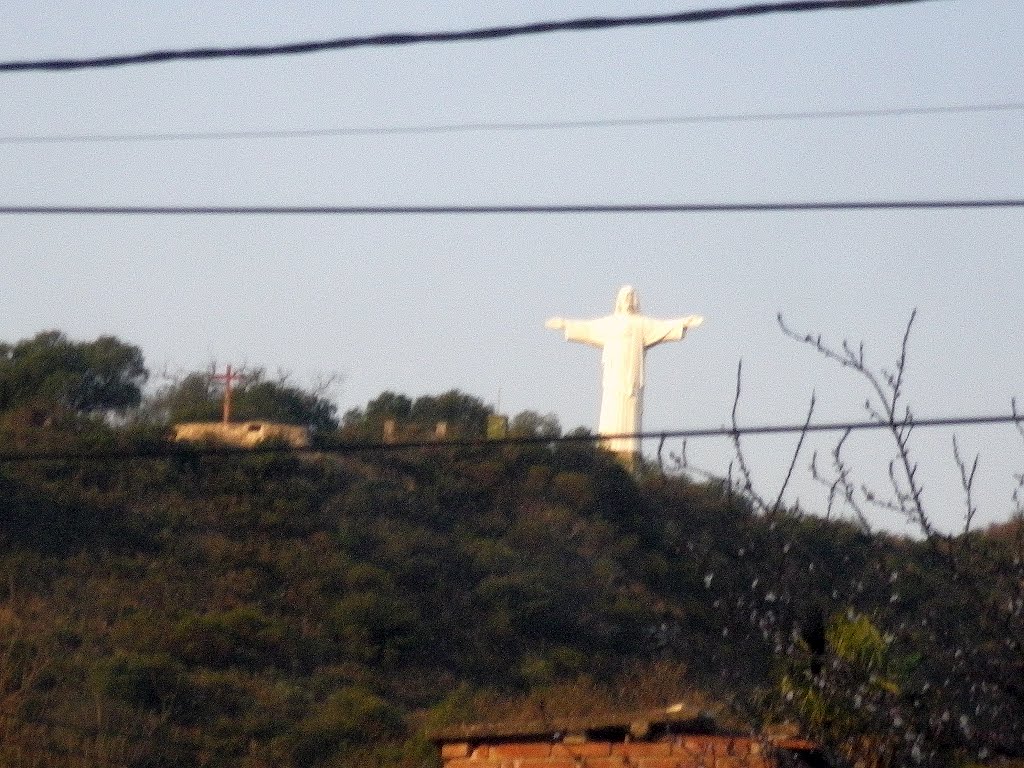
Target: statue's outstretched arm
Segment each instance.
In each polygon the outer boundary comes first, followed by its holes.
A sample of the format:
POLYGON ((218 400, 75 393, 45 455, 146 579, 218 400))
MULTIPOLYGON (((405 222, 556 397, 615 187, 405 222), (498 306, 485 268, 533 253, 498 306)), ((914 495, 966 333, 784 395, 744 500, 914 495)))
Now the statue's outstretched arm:
POLYGON ((647 319, 645 323, 644 336, 644 347, 650 347, 668 341, 677 341, 684 338, 688 329, 698 327, 704 322, 704 317, 697 315, 691 315, 681 318, 666 320, 647 319))
POLYGON ((545 328, 564 331, 566 340, 584 343, 599 347, 603 346, 605 340, 601 320, 570 320, 560 317, 551 318, 545 322, 545 328))
POLYGON ((677 321, 686 329, 698 327, 704 322, 704 317, 699 315, 689 315, 677 321))

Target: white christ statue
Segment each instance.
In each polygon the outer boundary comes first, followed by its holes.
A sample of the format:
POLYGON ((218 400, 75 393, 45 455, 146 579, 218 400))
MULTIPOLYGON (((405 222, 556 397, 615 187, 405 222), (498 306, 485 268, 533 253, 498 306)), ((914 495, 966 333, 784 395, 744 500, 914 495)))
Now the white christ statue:
MULTIPOLYGON (((642 431, 642 420, 645 350, 664 342, 681 340, 688 329, 700 326, 704 317, 692 315, 676 319, 661 320, 640 315, 635 289, 627 285, 619 289, 613 314, 592 320, 569 320, 559 317, 546 320, 546 328, 564 331, 566 339, 602 348, 602 397, 598 432, 602 435, 631 435, 642 431)), ((603 441, 604 447, 625 456, 630 465, 639 451, 639 440, 634 437, 619 437, 603 441)))

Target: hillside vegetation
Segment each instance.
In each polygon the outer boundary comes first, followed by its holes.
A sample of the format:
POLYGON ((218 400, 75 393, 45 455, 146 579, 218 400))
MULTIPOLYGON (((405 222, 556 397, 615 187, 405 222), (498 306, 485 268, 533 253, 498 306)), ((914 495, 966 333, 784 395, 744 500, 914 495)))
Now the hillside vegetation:
MULTIPOLYGON (((158 455, 0 461, 0 764, 7 766, 432 766, 436 759, 424 733, 446 723, 700 701, 730 723, 758 729, 792 726, 820 741, 835 759, 870 765, 955 765, 1022 755, 1020 525, 938 542, 905 540, 783 510, 767 516, 726 485, 650 470, 633 477, 603 451, 578 443, 346 451, 334 447, 374 436, 381 417, 397 417, 402 435, 427 434, 440 413, 459 431, 480 428, 480 401, 460 393, 416 400, 390 393, 337 421, 316 399, 291 398, 319 420, 317 452, 220 455, 166 445, 159 413, 120 388, 116 397, 138 417, 108 418, 122 405, 87 407, 89 391, 71 376, 46 392, 11 386, 13 347, 0 348, 0 451, 123 451, 158 455), (85 393, 77 401, 63 396, 61 386, 85 393)), ((512 422, 520 432, 555 437, 552 419, 528 414, 512 422)))

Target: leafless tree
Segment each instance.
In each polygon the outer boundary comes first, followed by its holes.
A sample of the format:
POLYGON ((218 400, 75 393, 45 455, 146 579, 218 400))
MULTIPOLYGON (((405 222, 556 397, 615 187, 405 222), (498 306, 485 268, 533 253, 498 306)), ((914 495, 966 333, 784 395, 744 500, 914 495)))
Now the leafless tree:
MULTIPOLYGON (((829 752, 833 760, 867 768, 900 765, 943 766, 998 757, 1024 757, 1024 671, 1024 472, 1014 475, 1016 519, 995 530, 974 530, 979 511, 975 484, 980 458, 965 456, 956 437, 952 438, 952 464, 962 491, 963 529, 954 533, 941 531, 934 523, 916 456, 914 412, 906 395, 915 312, 909 318, 891 367, 872 365, 862 343, 830 343, 820 335, 795 332, 779 315, 778 323, 785 336, 807 346, 828 361, 857 374, 867 392, 862 404, 868 417, 888 439, 889 455, 881 469, 849 459, 848 443, 852 430, 844 431, 828 453, 811 457, 809 474, 828 490, 824 519, 852 520, 859 530, 865 559, 856 563, 839 553, 828 561, 795 532, 816 520, 783 503, 814 414, 814 396, 779 490, 767 491, 745 457, 739 416, 743 371, 740 363, 731 417, 734 458, 722 483, 724 492, 742 498, 755 514, 749 539, 737 543, 731 581, 709 569, 704 583, 723 624, 723 637, 761 641, 784 671, 780 687, 760 700, 733 700, 750 720, 794 720, 829 752), (874 533, 870 522, 881 514, 911 522, 920 534, 919 540, 874 533), (832 585, 832 600, 810 606, 799 591, 812 571, 832 585), (864 479, 878 474, 884 468, 884 485, 864 479), (745 556, 754 546, 762 550, 756 562, 745 556)), ((680 454, 669 454, 677 471, 713 478, 689 462, 685 443, 680 454)), ((1011 401, 1016 428, 1024 440, 1024 425, 1011 401)))
MULTIPOLYGON (((929 603, 918 610, 917 624, 909 625, 905 614, 878 606, 863 613, 885 638, 885 656, 916 660, 884 686, 877 682, 887 677, 882 664, 866 667, 867 680, 859 680, 850 658, 832 648, 828 665, 807 666, 808 686, 826 695, 829 685, 847 688, 829 693, 835 699, 848 699, 854 722, 884 737, 866 742, 877 753, 886 752, 887 760, 939 765, 952 759, 984 759, 995 754, 1019 756, 1024 752, 1024 687, 1017 682, 1024 677, 1024 552, 1020 520, 1008 527, 1008 535, 999 541, 971 529, 978 512, 974 484, 980 457, 965 458, 955 436, 952 441, 952 460, 963 492, 964 526, 959 534, 941 532, 934 523, 926 499, 914 445, 915 416, 906 396, 910 339, 917 311, 908 320, 893 366, 874 368, 868 361, 863 342, 830 344, 820 335, 795 332, 779 315, 780 330, 788 337, 810 347, 827 360, 856 373, 866 386, 865 412, 889 436, 892 454, 886 465, 887 488, 881 489, 861 479, 868 470, 853 466, 844 451, 850 432, 844 433, 833 448, 826 468, 815 454, 810 466, 812 476, 828 487, 828 513, 840 504, 868 531, 869 512, 895 514, 913 523, 924 538, 931 570, 924 574, 902 574, 899 561, 875 569, 881 577, 891 568, 891 603, 900 599, 896 581, 918 579, 917 591, 932 592, 929 603)), ((1020 512, 1024 478, 1016 474, 1015 501, 1020 512)), ((740 444, 735 441, 739 464, 744 466, 740 444)), ((796 644, 797 655, 806 654, 806 644, 796 644)), ((744 470, 744 485, 750 485, 749 473, 744 470)), ((1024 427, 1017 421, 1017 428, 1024 438, 1024 427)))

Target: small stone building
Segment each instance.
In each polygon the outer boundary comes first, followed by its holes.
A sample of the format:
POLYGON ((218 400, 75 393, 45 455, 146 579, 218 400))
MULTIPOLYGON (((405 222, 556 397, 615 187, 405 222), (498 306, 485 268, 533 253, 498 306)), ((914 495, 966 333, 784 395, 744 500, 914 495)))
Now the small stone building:
POLYGON ((809 741, 791 738, 771 739, 719 728, 712 717, 678 707, 629 715, 556 720, 521 724, 472 725, 451 728, 433 733, 432 738, 439 748, 444 768, 776 768, 780 766, 804 766, 822 768, 828 764, 809 741))
POLYGON ((198 422, 177 424, 172 427, 174 441, 189 442, 216 442, 239 447, 253 447, 267 441, 279 441, 296 448, 304 448, 310 445, 309 430, 304 427, 261 421, 247 421, 243 422, 198 422))

